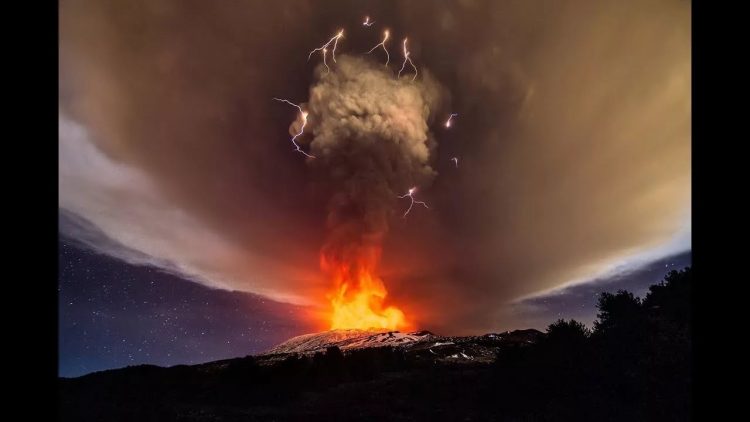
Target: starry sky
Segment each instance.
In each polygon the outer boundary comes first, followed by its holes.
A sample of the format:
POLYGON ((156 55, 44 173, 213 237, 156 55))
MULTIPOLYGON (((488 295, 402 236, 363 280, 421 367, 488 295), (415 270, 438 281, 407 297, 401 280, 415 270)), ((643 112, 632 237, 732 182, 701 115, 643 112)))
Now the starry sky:
MULTIPOLYGON (((315 326, 310 324, 303 308, 270 300, 251 294, 212 289, 167 273, 153 266, 137 266, 89 250, 62 236, 59 242, 59 375, 66 377, 78 376, 97 371, 139 364, 152 364, 165 366, 199 363, 259 353, 293 336, 315 331, 315 326)), ((596 316, 596 303, 600 292, 626 289, 641 297, 669 271, 691 265, 691 253, 687 252, 658 260, 633 270, 564 289, 558 292, 524 300, 515 305, 529 323, 521 328, 543 329, 557 318, 573 318, 591 327, 596 316)))
POLYGON ((678 254, 665 257, 643 265, 629 268, 590 281, 586 283, 564 288, 552 293, 522 300, 515 304, 518 313, 523 316, 530 326, 541 330, 557 319, 574 319, 592 328, 597 313, 596 306, 599 295, 603 292, 614 293, 621 289, 632 292, 637 297, 644 298, 648 291, 649 286, 660 282, 667 273, 673 270, 680 270, 692 265, 692 254, 689 250, 678 254))
POLYGON ((304 317, 304 310, 292 305, 280 304, 252 294, 212 289, 177 277, 152 266, 136 266, 77 246, 75 242, 61 238, 59 242, 59 376, 76 376, 100 370, 139 364, 173 365, 197 363, 258 353, 293 336, 314 330, 304 317))
MULTIPOLYGON (((605 286, 641 290, 661 277, 661 265, 689 263, 691 246, 691 5, 683 0, 596 1, 440 0, 434 2, 278 0, 199 1, 137 0, 125 2, 62 0, 59 7, 59 96, 60 374, 74 374, 132 363, 188 363, 252 353, 294 334, 324 329, 332 280, 320 271, 320 252, 328 237, 334 199, 313 163, 291 149, 290 134, 297 126, 295 109, 271 100, 280 96, 305 105, 321 82, 322 62, 307 53, 344 28, 337 55, 342 61, 397 72, 402 38, 409 37, 410 57, 420 71, 415 85, 431 87, 417 144, 426 151, 420 158, 432 177, 419 187, 419 198, 430 204, 403 219, 394 193, 382 216, 382 256, 378 271, 388 289, 387 300, 399 306, 418 327, 446 334, 469 334, 545 325, 562 313, 591 322, 595 293, 605 286), (391 67, 381 67, 380 56, 362 54, 381 40, 382 30, 391 30, 391 67), (459 113, 449 130, 442 125, 449 113, 459 113), (360 24, 366 14, 375 22, 370 28, 360 24)), ((322 148, 316 134, 306 133, 298 139, 304 148, 322 148)))

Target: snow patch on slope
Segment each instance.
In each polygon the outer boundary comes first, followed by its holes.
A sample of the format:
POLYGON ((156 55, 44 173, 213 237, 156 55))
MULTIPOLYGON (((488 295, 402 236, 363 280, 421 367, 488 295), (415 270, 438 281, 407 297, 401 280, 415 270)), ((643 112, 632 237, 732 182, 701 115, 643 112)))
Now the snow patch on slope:
POLYGON ((425 331, 410 333, 402 333, 398 331, 348 329, 350 330, 335 330, 319 333, 301 335, 288 340, 263 353, 264 355, 284 353, 312 353, 325 350, 327 347, 336 346, 343 350, 390 346, 400 346, 431 338, 433 334, 425 331))

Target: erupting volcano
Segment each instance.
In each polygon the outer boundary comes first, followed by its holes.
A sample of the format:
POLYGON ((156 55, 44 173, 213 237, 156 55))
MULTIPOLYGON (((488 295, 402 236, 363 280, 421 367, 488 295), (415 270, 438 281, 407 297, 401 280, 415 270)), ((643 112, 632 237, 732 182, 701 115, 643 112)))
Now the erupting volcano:
POLYGON ((301 103, 297 120, 291 124, 290 131, 303 145, 309 141, 310 155, 305 158, 321 188, 328 196, 327 236, 320 254, 320 267, 333 285, 326 298, 331 307, 330 329, 406 329, 412 327, 406 316, 396 305, 386 303, 388 293, 384 283, 377 273, 384 238, 389 230, 389 221, 393 218, 399 195, 410 188, 428 186, 436 174, 430 163, 436 143, 430 133, 428 124, 441 97, 441 88, 425 70, 416 81, 409 77, 399 78, 388 68, 364 59, 343 55, 330 68, 320 65, 316 70, 316 81, 311 88, 309 104, 301 103))
POLYGON ((330 301, 332 308, 330 329, 387 329, 391 330, 404 329, 409 326, 402 311, 394 306, 384 306, 384 301, 387 295, 387 291, 383 282, 375 273, 378 258, 381 250, 376 250, 349 263, 339 262, 331 262, 325 255, 321 255, 321 268, 333 277, 335 291, 331 294, 330 301))

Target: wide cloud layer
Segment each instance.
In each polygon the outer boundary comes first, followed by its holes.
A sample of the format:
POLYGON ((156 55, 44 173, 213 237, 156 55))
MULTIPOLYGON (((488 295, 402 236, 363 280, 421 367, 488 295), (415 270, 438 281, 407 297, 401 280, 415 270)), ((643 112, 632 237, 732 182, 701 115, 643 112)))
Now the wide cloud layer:
MULTIPOLYGON (((317 254, 325 238, 326 197, 310 179, 304 160, 290 145, 286 130, 296 110, 270 99, 281 96, 300 103, 308 98, 316 58, 307 63, 307 54, 342 27, 347 31, 337 53, 363 53, 381 40, 381 22, 391 29, 391 67, 400 68, 400 40, 408 35, 412 59, 448 89, 453 102, 438 113, 459 112, 450 131, 431 121, 438 145, 432 167, 438 175, 430 188, 420 192, 431 208, 392 223, 385 245, 381 272, 394 301, 429 329, 458 331, 511 328, 519 324, 506 304, 516 299, 594 275, 626 256, 667 243, 690 222, 690 6, 688 2, 529 2, 525 1, 383 2, 189 2, 143 1, 116 3, 65 0, 60 4, 60 207, 89 220, 112 239, 155 263, 213 286, 262 293, 279 299, 320 303, 329 284, 319 272, 317 254), (374 17, 374 27, 360 26, 363 15, 374 17), (459 169, 449 160, 460 156, 459 169)), ((117 249, 92 241, 93 246, 115 255, 117 249)))

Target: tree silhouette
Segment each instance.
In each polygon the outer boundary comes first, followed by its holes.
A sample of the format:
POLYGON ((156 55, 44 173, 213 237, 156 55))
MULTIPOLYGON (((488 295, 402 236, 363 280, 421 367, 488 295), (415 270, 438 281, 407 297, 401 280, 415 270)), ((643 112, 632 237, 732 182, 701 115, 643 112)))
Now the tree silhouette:
POLYGON ((598 320, 594 322, 594 327, 596 332, 618 331, 631 329, 634 323, 638 318, 641 308, 641 300, 630 292, 624 290, 620 290, 615 294, 605 292, 600 295, 597 306, 598 310, 597 316, 598 320))
POLYGON ((559 319, 548 326, 547 331, 546 341, 556 343, 567 344, 582 344, 590 336, 591 332, 584 324, 574 320, 565 321, 564 319, 559 319))
POLYGON ((652 315, 667 319, 678 324, 688 326, 690 325, 691 285, 692 275, 692 271, 690 266, 680 271, 673 270, 665 276, 664 280, 660 283, 649 287, 649 292, 643 301, 643 305, 652 315))

